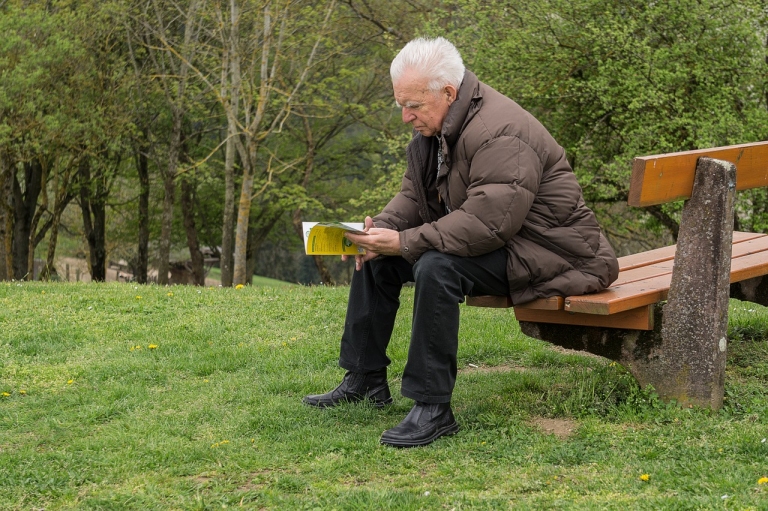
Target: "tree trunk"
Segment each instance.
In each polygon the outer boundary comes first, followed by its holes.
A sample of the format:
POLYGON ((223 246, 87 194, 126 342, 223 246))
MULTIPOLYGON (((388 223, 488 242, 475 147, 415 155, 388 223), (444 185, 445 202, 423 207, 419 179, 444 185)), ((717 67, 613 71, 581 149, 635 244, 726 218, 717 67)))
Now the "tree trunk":
POLYGON ((234 237, 236 213, 235 208, 235 177, 234 170, 236 153, 235 138, 238 134, 238 128, 235 121, 239 114, 239 93, 241 85, 240 55, 237 43, 240 17, 237 2, 230 0, 230 33, 229 40, 223 44, 222 73, 221 83, 222 87, 222 98, 229 98, 230 113, 227 117, 227 139, 225 149, 225 191, 220 261, 221 277, 221 285, 230 288, 233 284, 234 258, 234 237))
POLYGON ((335 285, 335 281, 322 256, 313 256, 314 261, 320 275, 323 284, 332 286, 335 285))
POLYGON ((678 222, 672 217, 663 211, 662 207, 658 205, 654 205, 646 208, 646 211, 654 217, 663 225, 668 228, 676 244, 679 235, 680 227, 678 222))
POLYGON ((13 198, 13 181, 14 177, 13 166, 8 155, 5 151, 0 151, 0 281, 5 280, 11 280, 13 276, 13 198))
POLYGON ((50 220, 50 230, 48 247, 46 261, 40 276, 40 280, 50 280, 51 276, 56 273, 56 269, 54 265, 56 248, 57 248, 58 233, 62 215, 67 206, 73 198, 70 188, 71 170, 67 170, 62 179, 61 187, 55 186, 56 194, 53 214, 50 220))
POLYGON ((38 198, 42 190, 43 176, 43 166, 38 162, 24 163, 24 191, 22 191, 21 186, 15 173, 12 173, 14 201, 13 202, 14 210, 12 258, 13 268, 13 278, 17 280, 24 280, 28 275, 29 243, 32 236, 32 222, 35 214, 38 198))
POLYGON ((34 274, 35 250, 40 241, 42 241, 46 229, 44 223, 44 228, 38 231, 38 226, 43 216, 48 210, 48 195, 47 191, 48 173, 49 166, 45 164, 41 164, 41 181, 40 206, 33 206, 34 214, 29 226, 29 236, 27 246, 27 262, 26 273, 28 280, 34 280, 35 276, 34 274))
POLYGON ((235 134, 236 127, 230 126, 228 133, 229 138, 226 144, 225 169, 225 190, 223 220, 221 255, 220 253, 221 284, 225 287, 231 287, 233 283, 233 254, 235 219, 235 186, 234 171, 235 149, 234 142, 232 138, 235 134))
POLYGON ((244 174, 242 182, 238 211, 235 240, 233 285, 247 284, 247 254, 248 236, 251 205, 251 200, 254 178, 253 174, 248 166, 244 165, 244 174))
POLYGON ((173 125, 168 152, 168 161, 167 168, 164 174, 164 196, 161 220, 161 237, 159 245, 158 276, 158 284, 167 286, 168 282, 173 215, 173 210, 175 199, 175 182, 182 142, 182 112, 179 108, 173 107, 173 125))
MULTIPOLYGON (((150 192, 147 147, 144 141, 138 147, 136 160, 140 186, 138 216, 138 238, 137 259, 134 278, 139 284, 146 284, 148 280, 148 255, 149 233, 149 194, 150 192)), ((146 139, 146 130, 144 134, 146 139)))
POLYGON ((248 236, 248 242, 246 258, 246 278, 248 283, 251 283, 256 270, 256 257, 261 246, 266 238, 282 215, 283 211, 279 210, 269 209, 270 204, 263 204, 263 209, 261 209, 257 217, 252 220, 249 225, 248 236))
POLYGON ((199 242, 194 217, 194 188, 189 178, 181 179, 181 205, 184 224, 191 261, 192 278, 195 285, 204 286, 205 282, 204 260, 199 246, 199 242))
POLYGON ((161 217, 161 233, 159 242, 158 259, 158 268, 157 283, 161 285, 167 285, 169 281, 170 257, 170 251, 172 230, 173 210, 175 199, 175 179, 166 173, 163 177, 164 179, 164 196, 161 217))
POLYGON ((101 183, 101 179, 91 180, 90 163, 86 157, 80 163, 78 172, 80 181, 80 203, 83 219, 84 233, 89 246, 89 264, 92 282, 104 282, 106 278, 106 269, 107 263, 105 227, 106 223, 106 212, 105 195, 102 189, 93 189, 101 183))
POLYGON ((60 214, 53 216, 49 237, 49 242, 47 252, 46 260, 38 279, 45 281, 49 281, 52 277, 52 276, 57 274, 54 264, 55 254, 58 237, 58 233, 60 221, 60 214))

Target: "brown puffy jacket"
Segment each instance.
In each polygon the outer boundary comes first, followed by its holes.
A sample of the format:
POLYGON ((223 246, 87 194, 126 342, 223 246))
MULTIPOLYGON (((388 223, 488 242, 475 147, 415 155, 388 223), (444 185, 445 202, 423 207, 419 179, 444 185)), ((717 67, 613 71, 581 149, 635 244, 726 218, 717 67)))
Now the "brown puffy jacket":
POLYGON ((618 277, 618 265, 614 252, 601 231, 593 212, 585 205, 580 187, 566 159, 564 150, 534 117, 513 101, 478 80, 474 74, 467 70, 455 102, 451 106, 442 127, 443 163, 437 174, 437 194, 429 193, 435 179, 427 173, 437 171, 437 138, 416 134, 407 148, 408 167, 400 191, 374 220, 375 225, 400 231, 401 255, 413 265, 425 251, 432 250, 464 256, 477 256, 507 246, 510 296, 516 305, 536 298, 584 294, 604 289, 618 277))

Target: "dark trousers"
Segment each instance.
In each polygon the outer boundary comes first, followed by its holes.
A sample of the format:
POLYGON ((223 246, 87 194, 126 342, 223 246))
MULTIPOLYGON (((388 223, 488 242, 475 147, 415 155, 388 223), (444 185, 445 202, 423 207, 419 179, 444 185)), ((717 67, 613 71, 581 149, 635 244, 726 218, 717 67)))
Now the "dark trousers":
POLYGON ((415 299, 413 313, 411 340, 401 388, 403 396, 426 403, 449 403, 456 380, 459 320, 459 305, 466 295, 507 295, 509 291, 506 269, 507 259, 504 248, 478 257, 461 257, 428 250, 413 266, 400 256, 382 257, 366 262, 361 270, 355 272, 352 280, 344 331, 341 342, 339 366, 352 372, 368 372, 388 366, 390 361, 386 353, 400 303, 399 298, 403 283, 415 282, 415 299))

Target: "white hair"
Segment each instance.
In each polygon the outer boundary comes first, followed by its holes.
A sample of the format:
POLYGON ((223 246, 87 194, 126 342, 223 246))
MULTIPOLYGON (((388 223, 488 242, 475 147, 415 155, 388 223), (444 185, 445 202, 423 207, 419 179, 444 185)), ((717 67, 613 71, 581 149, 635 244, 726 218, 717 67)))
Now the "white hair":
POLYGON ((458 90, 462 82, 465 70, 461 56, 455 46, 444 38, 438 37, 434 39, 418 38, 406 44, 392 61, 390 68, 390 73, 393 84, 399 80, 406 71, 415 70, 420 75, 428 79, 428 90, 436 92, 446 85, 452 85, 458 90))

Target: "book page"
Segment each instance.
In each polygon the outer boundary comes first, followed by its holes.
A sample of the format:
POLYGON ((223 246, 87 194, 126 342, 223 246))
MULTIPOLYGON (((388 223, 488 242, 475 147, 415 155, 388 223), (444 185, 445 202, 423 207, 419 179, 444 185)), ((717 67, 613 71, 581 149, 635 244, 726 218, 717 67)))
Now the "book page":
POLYGON ((363 231, 364 227, 364 223, 340 222, 302 222, 302 229, 304 234, 305 252, 308 255, 356 255, 365 253, 364 249, 360 248, 349 240, 343 236, 345 232, 352 232, 360 234, 365 234, 363 231))

